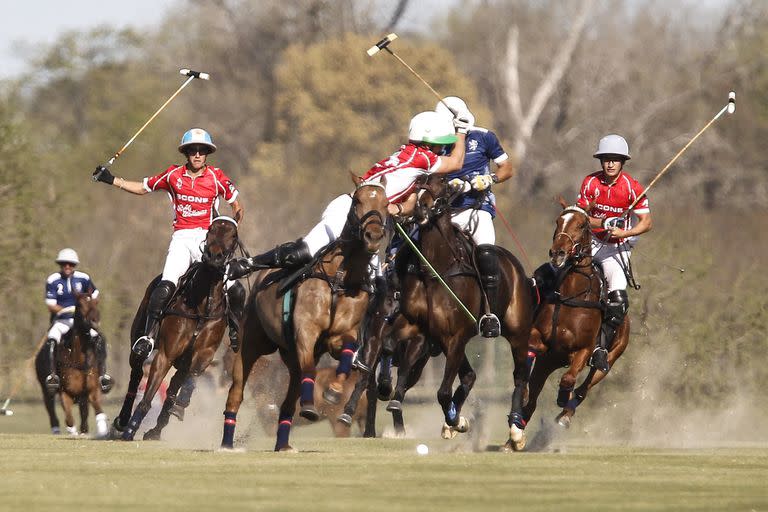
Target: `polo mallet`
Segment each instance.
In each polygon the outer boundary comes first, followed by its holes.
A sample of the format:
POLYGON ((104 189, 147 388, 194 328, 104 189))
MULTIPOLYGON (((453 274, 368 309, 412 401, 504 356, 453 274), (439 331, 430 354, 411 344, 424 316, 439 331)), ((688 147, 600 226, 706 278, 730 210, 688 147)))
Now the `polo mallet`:
MULTIPOLYGON (((115 153, 113 157, 109 160, 107 166, 112 165, 117 158, 121 155, 136 138, 155 118, 190 82, 196 78, 204 80, 209 80, 210 76, 208 73, 186 69, 180 69, 180 74, 188 77, 186 81, 176 90, 128 141, 122 148, 115 153)), ((94 182, 96 179, 94 176, 94 182)))
POLYGON ((654 178, 640 195, 636 199, 627 210, 624 215, 629 216, 630 212, 634 210, 635 206, 638 204, 651 188, 671 166, 692 144, 692 143, 718 119, 726 112, 732 115, 735 111, 735 91, 730 91, 728 98, 728 103, 701 129, 666 165, 654 178))
POLYGON ((26 359, 22 372, 16 380, 9 394, 0 409, 0 416, 11 416, 15 413, 9 406, 10 402, 16 395, 25 379, 25 373, 31 369, 37 354, 42 347, 46 340, 46 336, 43 336, 38 344, 36 349, 30 357, 26 359))
POLYGON ((394 57, 399 62, 423 83, 438 99, 443 105, 447 107, 449 111, 456 115, 456 111, 447 105, 443 100, 443 96, 441 95, 409 65, 405 61, 389 48, 389 45, 398 37, 395 33, 391 33, 367 50, 367 54, 371 57, 382 50, 384 50, 394 57))

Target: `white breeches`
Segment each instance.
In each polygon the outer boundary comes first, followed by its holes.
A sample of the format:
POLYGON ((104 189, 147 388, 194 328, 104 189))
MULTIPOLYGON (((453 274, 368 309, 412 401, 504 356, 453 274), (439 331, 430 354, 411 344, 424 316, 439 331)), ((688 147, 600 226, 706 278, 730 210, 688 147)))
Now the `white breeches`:
POLYGON ((628 284, 624 268, 629 262, 631 255, 631 247, 627 244, 611 244, 605 243, 599 240, 592 239, 592 250, 593 260, 599 263, 603 270, 608 287, 608 292, 616 290, 626 290, 628 284))
POLYGON ((466 209, 457 214, 453 215, 451 219, 453 224, 471 235, 477 245, 488 244, 495 245, 495 231, 491 214, 483 210, 466 209))
MULTIPOLYGON (((61 342, 62 337, 71 330, 74 322, 73 318, 67 319, 56 319, 47 334, 47 339, 54 339, 57 344, 61 342)), ((90 329, 90 336, 93 337, 97 336, 98 334, 94 329, 90 329)))
MULTIPOLYGON (((198 228, 199 229, 187 229, 175 231, 170 242, 162 275, 162 280, 167 280, 177 285, 180 277, 184 275, 191 265, 202 260, 202 253, 207 233, 207 230, 198 228)), ((227 290, 235 281, 230 280, 226 282, 227 290)))
MULTIPOLYGON (((352 205, 352 197, 348 194, 344 194, 339 196, 330 202, 322 214, 321 219, 303 239, 307 245, 311 254, 315 256, 321 249, 337 239, 340 235, 346 223, 349 212, 352 205)), ((371 260, 371 276, 380 274, 379 265, 379 257, 376 253, 371 260)))

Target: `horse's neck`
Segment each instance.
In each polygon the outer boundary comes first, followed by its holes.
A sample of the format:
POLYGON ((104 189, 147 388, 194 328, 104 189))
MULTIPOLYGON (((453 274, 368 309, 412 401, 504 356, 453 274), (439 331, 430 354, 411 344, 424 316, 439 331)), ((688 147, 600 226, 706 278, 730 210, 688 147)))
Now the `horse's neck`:
POLYGON ((587 300, 599 300, 600 290, 600 280, 593 267, 591 256, 586 256, 579 261, 576 265, 569 267, 564 277, 560 286, 560 295, 566 297, 581 294, 588 292, 585 297, 578 297, 587 300))
POLYGON ((366 251, 362 242, 354 238, 342 238, 337 247, 328 255, 332 258, 324 258, 321 263, 326 274, 332 276, 341 271, 345 272, 345 277, 344 281, 347 286, 359 286, 367 279, 368 273, 368 269, 371 258, 371 254, 366 251))
POLYGON ((459 250, 459 240, 451 222, 449 214, 443 214, 432 222, 420 228, 419 237, 422 252, 427 260, 440 272, 444 272, 457 261, 454 251, 459 250))
POLYGON ((177 307, 185 307, 196 310, 210 297, 216 302, 223 297, 224 282, 221 275, 217 271, 205 264, 201 264, 196 270, 190 281, 185 282, 183 293, 180 293, 176 300, 177 307))

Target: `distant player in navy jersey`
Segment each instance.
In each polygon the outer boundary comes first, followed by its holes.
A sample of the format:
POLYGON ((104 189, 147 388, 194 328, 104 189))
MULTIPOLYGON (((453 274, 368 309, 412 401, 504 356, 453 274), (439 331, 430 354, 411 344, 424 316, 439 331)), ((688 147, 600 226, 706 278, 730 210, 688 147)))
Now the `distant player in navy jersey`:
POLYGON ((471 126, 465 140, 465 156, 462 168, 458 171, 449 174, 451 186, 461 188, 464 192, 453 203, 452 222, 461 229, 470 234, 477 245, 477 262, 481 281, 488 301, 486 314, 479 320, 480 331, 483 336, 492 338, 500 335, 500 322, 494 313, 498 307, 499 264, 497 255, 493 247, 495 243, 495 232, 492 219, 496 216, 495 197, 491 190, 493 184, 504 182, 514 175, 515 169, 494 132, 487 129, 474 126, 474 116, 461 98, 450 96, 437 103, 435 111, 468 118, 471 126), (492 170, 491 161, 495 164, 492 170))
MULTIPOLYGON (((40 350, 47 350, 49 354, 50 372, 46 379, 46 387, 52 391, 58 390, 60 386, 60 379, 56 371, 56 347, 73 326, 76 303, 75 293, 90 293, 93 299, 98 299, 99 292, 88 274, 74 269, 79 263, 77 252, 70 248, 65 248, 60 251, 55 261, 60 265, 60 270, 47 277, 45 301, 52 318, 52 324, 47 334, 46 345, 40 350)), ((106 372, 106 347, 97 330, 91 329, 90 335, 96 348, 100 377, 100 386, 105 393, 111 389, 113 380, 106 372)))

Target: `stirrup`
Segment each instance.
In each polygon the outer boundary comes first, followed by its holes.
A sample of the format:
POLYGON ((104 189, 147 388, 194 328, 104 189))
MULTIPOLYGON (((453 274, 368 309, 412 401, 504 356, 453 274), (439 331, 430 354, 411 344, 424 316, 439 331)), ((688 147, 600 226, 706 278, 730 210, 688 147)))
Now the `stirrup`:
POLYGON ((361 371, 367 374, 372 373, 372 369, 367 365, 365 364, 360 356, 360 352, 362 348, 361 346, 359 349, 354 352, 352 362, 351 364, 352 368, 356 368, 361 371))
POLYGON ((610 366, 608 362, 608 352, 606 348, 600 347, 596 347, 592 354, 589 362, 589 366, 606 373, 610 370, 610 366))
POLYGON ((105 373, 99 377, 99 382, 102 393, 107 394, 112 389, 114 381, 112 377, 109 374, 105 373))
POLYGON ((144 335, 137 339, 132 348, 132 352, 143 360, 147 358, 154 348, 154 339, 148 335, 144 335))
POLYGON ((478 330, 482 337, 489 338, 495 338, 499 336, 501 328, 499 319, 494 313, 487 313, 480 318, 478 322, 478 330))
POLYGON ((54 374, 49 374, 45 380, 45 386, 48 391, 52 393, 58 392, 60 388, 60 379, 58 375, 54 374))

